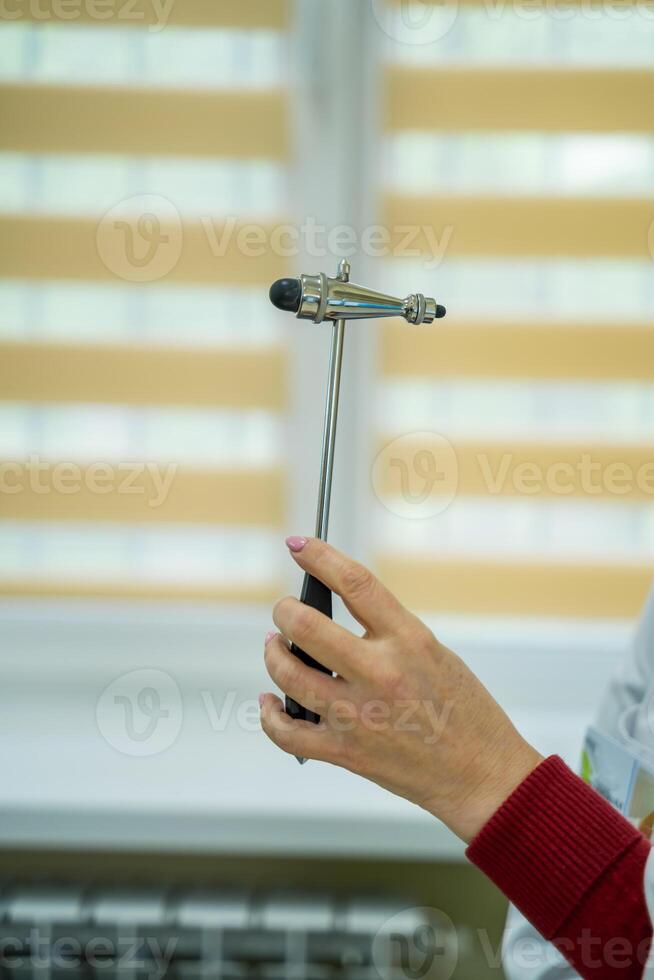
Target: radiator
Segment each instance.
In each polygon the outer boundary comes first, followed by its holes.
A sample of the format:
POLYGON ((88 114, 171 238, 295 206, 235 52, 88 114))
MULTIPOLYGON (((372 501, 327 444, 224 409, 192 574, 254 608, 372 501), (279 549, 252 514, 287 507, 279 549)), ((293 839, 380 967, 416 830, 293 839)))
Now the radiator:
POLYGON ((456 958, 456 931, 431 917, 428 910, 407 907, 407 902, 321 895, 250 894, 213 891, 111 889, 95 887, 31 887, 7 885, 0 892, 0 969, 4 980, 64 980, 73 976, 91 980, 199 980, 212 978, 228 980, 417 980, 451 976, 456 958))

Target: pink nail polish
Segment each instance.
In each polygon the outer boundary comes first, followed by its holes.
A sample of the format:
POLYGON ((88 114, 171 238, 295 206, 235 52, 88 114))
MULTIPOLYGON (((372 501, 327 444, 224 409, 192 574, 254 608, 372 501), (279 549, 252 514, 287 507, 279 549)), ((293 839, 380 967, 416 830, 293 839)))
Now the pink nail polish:
POLYGON ((276 631, 275 630, 271 630, 266 634, 265 641, 265 645, 267 645, 272 638, 276 635, 276 631))
POLYGON ((265 695, 264 694, 259 694, 258 699, 260 709, 261 707, 262 709, 265 697, 265 695))
POLYGON ((308 540, 306 537, 296 536, 290 536, 285 539, 285 542, 290 551, 296 553, 301 551, 306 544, 308 540))

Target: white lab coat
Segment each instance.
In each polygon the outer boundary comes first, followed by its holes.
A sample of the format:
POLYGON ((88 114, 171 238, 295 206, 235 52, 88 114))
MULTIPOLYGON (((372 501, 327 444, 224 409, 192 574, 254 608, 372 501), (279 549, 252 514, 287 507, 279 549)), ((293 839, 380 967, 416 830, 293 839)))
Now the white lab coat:
MULTIPOLYGON (((654 587, 649 595, 630 653, 614 676, 602 701, 594 724, 598 729, 624 742, 630 737, 636 740, 648 757, 651 750, 654 765, 654 587)), ((513 906, 509 912, 503 947, 503 965, 507 980, 574 980, 579 977, 559 952, 538 933, 513 906)), ((645 873, 645 891, 650 918, 654 919, 654 849, 647 863, 645 873)), ((654 954, 650 959, 643 976, 647 980, 654 980, 654 954)))

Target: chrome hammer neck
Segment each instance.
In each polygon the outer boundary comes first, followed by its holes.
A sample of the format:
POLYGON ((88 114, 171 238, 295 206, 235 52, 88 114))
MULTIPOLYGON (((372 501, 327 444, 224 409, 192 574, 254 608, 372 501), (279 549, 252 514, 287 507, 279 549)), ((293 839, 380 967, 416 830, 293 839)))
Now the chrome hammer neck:
MULTIPOLYGON (((340 387, 345 325, 344 318, 333 321, 325 411, 316 528, 316 537, 322 540, 327 540, 330 506, 340 387)), ((339 264, 337 279, 343 282, 349 282, 350 264, 346 259, 342 259, 339 264)))

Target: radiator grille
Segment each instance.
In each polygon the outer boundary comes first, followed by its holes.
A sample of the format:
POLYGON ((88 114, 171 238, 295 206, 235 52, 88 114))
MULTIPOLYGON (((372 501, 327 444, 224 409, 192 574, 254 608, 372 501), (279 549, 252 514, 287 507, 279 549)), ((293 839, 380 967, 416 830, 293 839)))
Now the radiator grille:
POLYGON ((250 894, 169 890, 114 890, 86 888, 5 887, 0 900, 1 980, 33 977, 42 980, 61 980, 69 976, 111 980, 200 980, 204 978, 275 980, 416 980, 447 975, 442 970, 456 955, 456 931, 424 909, 408 907, 408 902, 311 895, 250 894))

